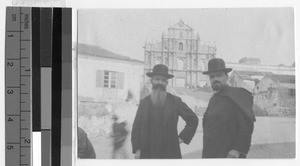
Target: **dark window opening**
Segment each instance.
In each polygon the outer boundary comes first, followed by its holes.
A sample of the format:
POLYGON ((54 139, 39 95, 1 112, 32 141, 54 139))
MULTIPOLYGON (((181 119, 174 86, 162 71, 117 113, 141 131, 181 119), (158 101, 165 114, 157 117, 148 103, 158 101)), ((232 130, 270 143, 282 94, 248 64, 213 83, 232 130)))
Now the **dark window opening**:
POLYGON ((183 48, 183 44, 181 43, 179 43, 179 50, 181 50, 182 52, 183 48))

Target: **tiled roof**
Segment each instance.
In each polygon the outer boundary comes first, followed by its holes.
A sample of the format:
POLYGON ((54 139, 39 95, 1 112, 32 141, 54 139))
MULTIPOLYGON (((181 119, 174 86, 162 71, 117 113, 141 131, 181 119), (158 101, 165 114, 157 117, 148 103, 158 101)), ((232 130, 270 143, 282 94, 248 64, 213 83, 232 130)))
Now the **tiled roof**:
POLYGON ((263 76, 268 75, 272 75, 273 73, 272 72, 268 72, 254 71, 247 71, 237 70, 233 70, 235 71, 231 72, 239 75, 249 75, 247 76, 259 75, 263 76))
POLYGON ((129 57, 122 55, 114 53, 103 48, 99 46, 95 45, 91 45, 80 43, 78 43, 78 54, 82 54, 92 56, 104 58, 116 59, 120 60, 131 61, 140 63, 144 63, 144 62, 139 60, 133 59, 129 57))
POLYGON ((267 78, 270 78, 275 81, 279 81, 281 83, 295 83, 295 75, 289 75, 275 74, 271 72, 267 72, 251 71, 240 71, 236 70, 232 72, 234 73, 232 74, 236 74, 244 78, 245 78, 249 76, 259 76, 257 75, 263 76, 267 78))

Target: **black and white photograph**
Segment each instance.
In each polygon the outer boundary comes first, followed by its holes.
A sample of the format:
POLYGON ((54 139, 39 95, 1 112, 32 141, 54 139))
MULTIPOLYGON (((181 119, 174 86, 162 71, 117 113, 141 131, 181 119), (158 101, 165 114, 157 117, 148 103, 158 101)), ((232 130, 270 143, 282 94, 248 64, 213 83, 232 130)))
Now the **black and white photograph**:
POLYGON ((73 42, 73 52, 77 57, 77 156, 79 160, 90 159, 184 159, 227 158, 268 159, 294 159, 296 155, 296 110, 294 9, 290 7, 278 8, 194 8, 144 9, 140 8, 124 9, 79 9, 77 13, 77 42, 73 42))

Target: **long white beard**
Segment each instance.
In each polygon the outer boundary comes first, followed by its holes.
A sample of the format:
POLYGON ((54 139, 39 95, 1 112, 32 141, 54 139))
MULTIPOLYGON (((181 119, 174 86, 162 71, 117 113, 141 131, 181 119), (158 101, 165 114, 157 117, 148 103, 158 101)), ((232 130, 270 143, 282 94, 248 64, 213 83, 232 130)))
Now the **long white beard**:
POLYGON ((151 95, 151 100, 154 106, 163 106, 165 102, 166 98, 167 94, 166 96, 166 91, 164 91, 160 89, 154 89, 156 90, 152 90, 151 95))

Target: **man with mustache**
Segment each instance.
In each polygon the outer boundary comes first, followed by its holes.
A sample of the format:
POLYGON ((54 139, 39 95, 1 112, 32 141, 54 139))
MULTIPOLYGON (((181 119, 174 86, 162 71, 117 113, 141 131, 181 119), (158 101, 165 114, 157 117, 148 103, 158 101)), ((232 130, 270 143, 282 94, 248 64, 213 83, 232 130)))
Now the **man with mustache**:
POLYGON ((202 73, 209 76, 211 87, 215 92, 210 100, 206 111, 203 117, 203 145, 202 158, 245 158, 250 148, 252 134, 254 126, 255 117, 252 110, 253 100, 252 94, 248 91, 246 89, 234 87, 230 87, 226 84, 228 79, 228 73, 233 70, 230 68, 226 68, 224 60, 215 57, 208 62, 208 71, 202 73))
POLYGON ((152 85, 152 91, 150 95, 141 100, 133 123, 131 140, 132 144, 132 149, 136 159, 163 159, 182 158, 180 147, 180 143, 189 144, 191 141, 196 131, 198 124, 198 118, 194 112, 178 97, 166 92, 166 87, 168 83, 168 79, 175 77, 168 73, 168 67, 162 64, 154 65, 153 72, 146 73, 147 76, 151 78, 150 81, 152 85), (178 136, 177 126, 179 115, 186 123, 184 128, 178 136))

